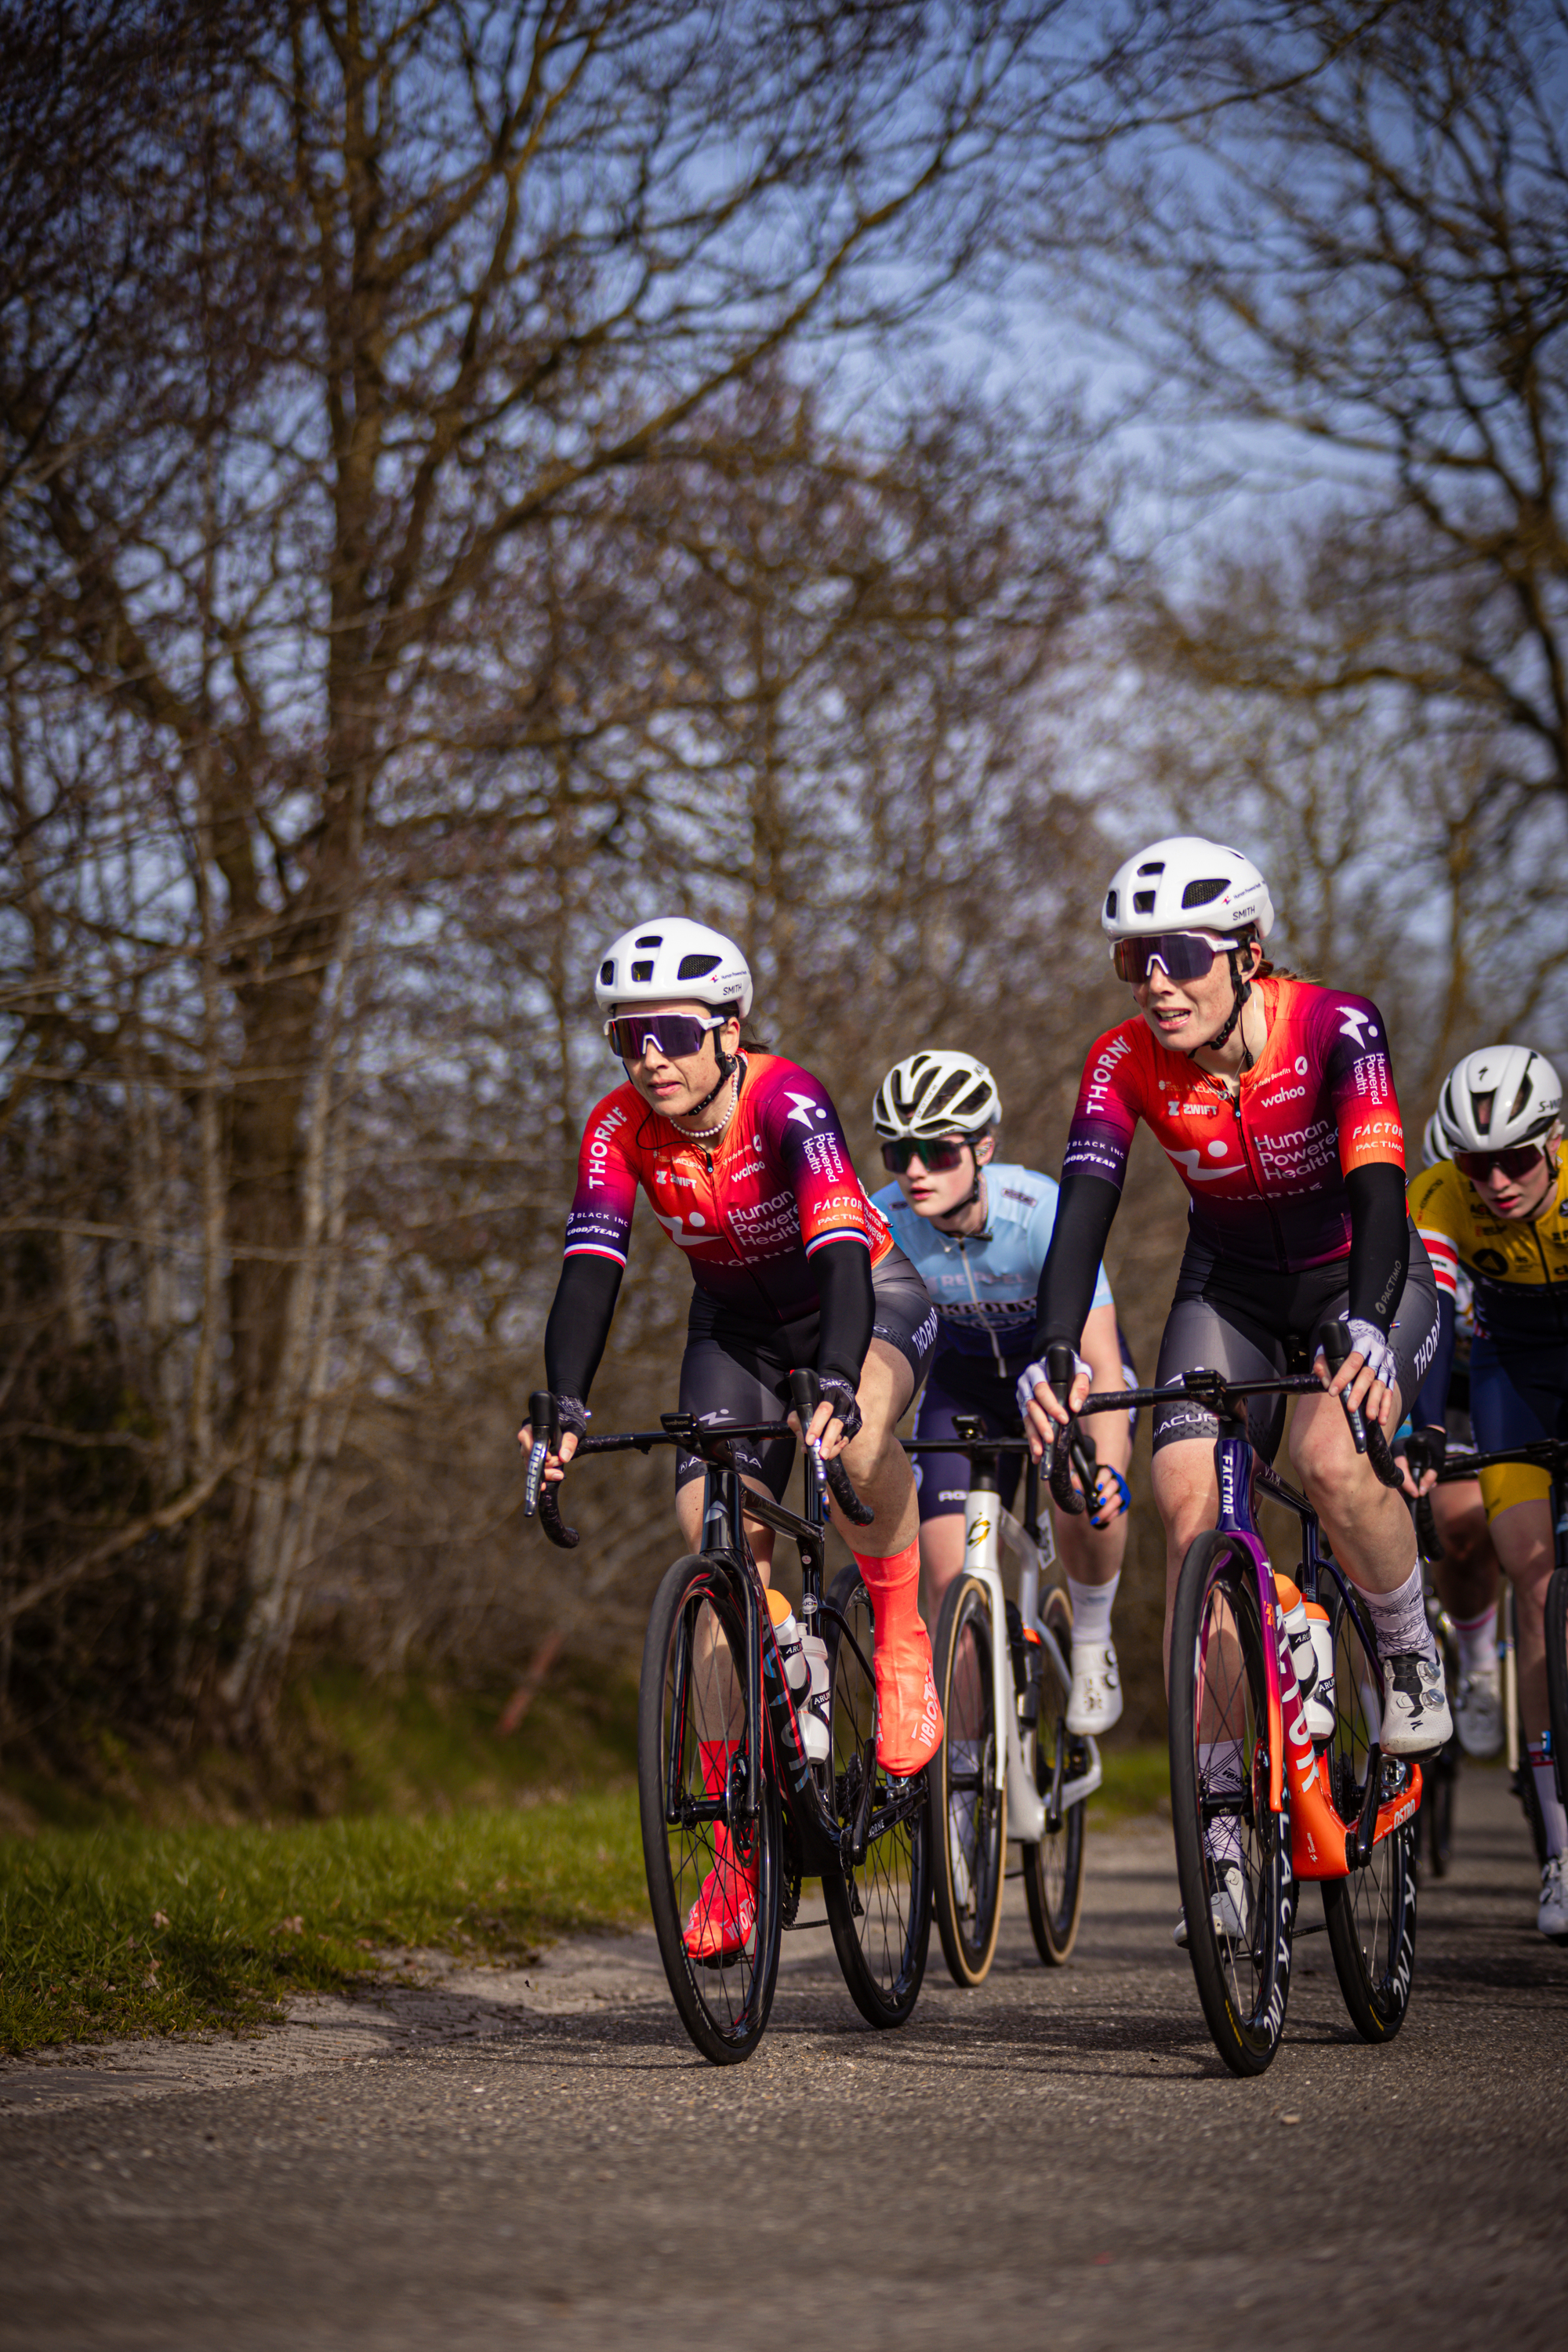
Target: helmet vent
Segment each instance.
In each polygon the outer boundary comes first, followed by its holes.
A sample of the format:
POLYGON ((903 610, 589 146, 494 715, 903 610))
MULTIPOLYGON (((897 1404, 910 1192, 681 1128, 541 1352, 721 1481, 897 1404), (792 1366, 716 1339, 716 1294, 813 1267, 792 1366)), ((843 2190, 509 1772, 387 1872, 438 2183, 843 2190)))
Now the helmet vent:
POLYGON ((615 959, 608 959, 600 966, 599 980, 602 986, 613 986, 615 979, 615 959))
POLYGON ((1137 877, 1152 876, 1158 877, 1165 871, 1165 861, 1160 860, 1141 864, 1136 869, 1137 877))
POLYGON ((721 959, 715 953, 689 953, 681 958, 678 967, 677 979, 683 981, 705 977, 718 968, 721 959))
POLYGON ((1133 910, 1135 914, 1147 915, 1153 911, 1157 894, 1152 890, 1134 891, 1132 901, 1133 910))
POLYGON ((658 949, 663 943, 662 934, 638 936, 634 944, 638 949, 658 949))
POLYGON ((1531 1088, 1530 1072, 1527 1065, 1526 1072, 1514 1098, 1508 1115, 1510 1124, 1518 1119, 1528 1105, 1531 1097, 1531 1088))
POLYGON ((1223 877, 1210 877, 1190 882, 1184 890, 1181 902, 1183 909, 1190 909, 1205 906, 1224 896, 1228 886, 1223 877))
POLYGON ((1483 1094, 1472 1094, 1471 1099, 1473 1121, 1478 1131, 1484 1134, 1489 1132, 1492 1125, 1492 1113, 1495 1103, 1495 1092, 1483 1094))
POLYGON ((1106 919, 1111 921, 1116 919, 1118 909, 1118 894, 1113 888, 1108 892, 1104 910, 1106 919))
POLYGON ((631 977, 634 983, 647 983, 652 980, 654 970, 654 962, 651 959, 639 961, 634 961, 631 968, 631 977))

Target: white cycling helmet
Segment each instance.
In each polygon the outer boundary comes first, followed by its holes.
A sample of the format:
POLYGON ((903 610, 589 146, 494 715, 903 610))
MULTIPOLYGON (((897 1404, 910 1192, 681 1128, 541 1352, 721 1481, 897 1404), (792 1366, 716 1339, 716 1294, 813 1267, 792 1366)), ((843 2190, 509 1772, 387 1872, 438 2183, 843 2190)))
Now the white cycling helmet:
POLYGON ((1152 843, 1122 864, 1111 879, 1100 917, 1114 954, 1116 941, 1128 938, 1197 929, 1227 934, 1251 928, 1261 940, 1273 929, 1274 911, 1268 887, 1256 866, 1241 853, 1199 836, 1181 835, 1152 843))
POLYGON ((1556 1070, 1542 1055, 1525 1046, 1504 1045, 1479 1050, 1467 1056, 1450 1071, 1443 1085, 1435 1118, 1450 1157, 1455 1151, 1497 1151, 1544 1138, 1558 1122, 1562 1107, 1562 1087, 1556 1070))
POLYGON ((975 1058, 957 1051, 921 1051, 895 1065, 877 1089, 872 1112, 875 1133, 884 1140, 910 1138, 928 1140, 956 1133, 971 1135, 1000 1119, 1002 1108, 998 1092, 989 1069, 975 1058))
POLYGON ((1425 1170, 1452 1157, 1451 1151, 1443 1129, 1439 1113, 1435 1110, 1425 1125, 1422 1139, 1422 1165, 1425 1170))
POLYGON ((731 1013, 743 1021, 751 1011, 753 996, 752 977, 744 955, 732 940, 705 924, 682 917, 648 919, 619 936, 605 950, 595 970, 595 992, 598 1007, 607 1014, 615 1006, 684 998, 731 1013))

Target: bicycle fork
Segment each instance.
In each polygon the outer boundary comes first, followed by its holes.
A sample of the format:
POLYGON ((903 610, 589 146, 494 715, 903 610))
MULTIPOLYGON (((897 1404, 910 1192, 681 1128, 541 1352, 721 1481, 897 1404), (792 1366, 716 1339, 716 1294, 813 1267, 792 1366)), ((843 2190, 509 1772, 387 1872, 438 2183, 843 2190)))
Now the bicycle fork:
POLYGON ((1007 1837, 1033 1845, 1059 1829, 1063 1814, 1072 1804, 1084 1802, 1101 1784, 1102 1771, 1098 1748, 1091 1736, 1083 1740, 1088 1760, 1082 1769, 1067 1777, 1065 1753, 1057 1753, 1052 1786, 1045 1796, 1036 1790, 1032 1758, 1026 1756, 1019 1717, 1018 1697, 1007 1633, 1005 1597, 1000 1565, 1000 1538, 1005 1528, 1024 1563, 1020 1584, 1023 1620, 1066 1685, 1070 1683, 1070 1664, 1038 1615, 1040 1553, 1016 1520, 1001 1505, 999 1495, 976 1484, 966 1498, 964 1570, 987 1589, 993 1630, 990 1650, 994 1721, 999 1729, 989 1765, 992 1790, 999 1794, 1005 1784, 1007 1837))

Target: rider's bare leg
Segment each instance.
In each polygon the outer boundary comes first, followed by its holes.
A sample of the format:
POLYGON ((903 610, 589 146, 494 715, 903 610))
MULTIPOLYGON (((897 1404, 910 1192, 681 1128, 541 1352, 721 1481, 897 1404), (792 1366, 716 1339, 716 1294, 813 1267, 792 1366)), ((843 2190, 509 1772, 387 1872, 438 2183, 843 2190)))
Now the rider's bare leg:
POLYGON ((1514 1611, 1521 1710, 1527 1739, 1539 1742, 1546 1729, 1549 1719, 1545 1656, 1544 1604, 1546 1589, 1553 1566, 1553 1543, 1550 1505, 1545 1499, 1532 1497, 1506 1507, 1490 1522, 1489 1532, 1497 1555, 1514 1587, 1514 1611))
MULTIPOLYGON (((1371 1594, 1393 1593, 1405 1584, 1416 1564, 1415 1535, 1410 1511, 1401 1491, 1382 1486, 1364 1457, 1358 1455, 1340 1400, 1326 1394, 1298 1398, 1289 1443, 1292 1460, 1326 1532, 1337 1559, 1358 1587, 1371 1594)), ((1392 1390, 1387 1426, 1395 1427, 1403 1411, 1397 1386, 1392 1390)))

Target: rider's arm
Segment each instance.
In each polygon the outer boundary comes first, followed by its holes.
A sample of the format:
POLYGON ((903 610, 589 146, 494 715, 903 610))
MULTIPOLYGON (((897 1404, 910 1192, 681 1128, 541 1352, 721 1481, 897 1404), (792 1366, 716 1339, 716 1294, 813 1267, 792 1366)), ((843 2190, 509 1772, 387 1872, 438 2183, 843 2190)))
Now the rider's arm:
POLYGON ((1374 1160, 1349 1170, 1344 1178, 1351 1225, 1351 1245, 1348 1274, 1349 1317, 1373 1324, 1385 1337, 1392 1326, 1408 1271, 1409 1240, 1405 1180, 1402 1168, 1390 1160, 1374 1160))
POLYGON ((638 1106, 633 1089, 625 1086, 599 1103, 589 1118, 580 1150, 576 1189, 567 1222, 563 1267, 545 1333, 546 1383, 552 1393, 585 1402, 606 1342, 626 1264, 637 1183, 637 1172, 625 1149, 638 1106))
POLYGON ((858 1390, 875 1320, 875 1300, 869 1252, 864 1241, 845 1235, 816 1249, 811 1262, 820 1303, 817 1372, 834 1371, 847 1380, 853 1390, 858 1390))
POLYGON ((1040 1278, 1037 1319, 1036 1354, 1043 1362, 1047 1348, 1059 1342, 1077 1348, 1096 1294, 1103 1249, 1121 1199, 1120 1186, 1080 1170, 1064 1173, 1050 1244, 1040 1278))
POLYGON ((1142 1024, 1131 1021, 1097 1039, 1086 1058, 1066 1151, 1051 1238, 1040 1278, 1037 1317, 1037 1355, 1043 1362, 1048 1346, 1064 1342, 1076 1349, 1092 1304, 1101 1303, 1102 1254, 1120 1200, 1132 1136, 1142 1109, 1141 1062, 1136 1045, 1142 1024))
POLYGON ((605 1257, 578 1254, 564 1260, 546 1328, 544 1345, 547 1386, 552 1393, 585 1402, 606 1344, 624 1270, 621 1265, 605 1257))

